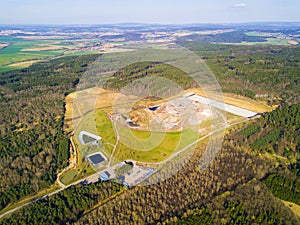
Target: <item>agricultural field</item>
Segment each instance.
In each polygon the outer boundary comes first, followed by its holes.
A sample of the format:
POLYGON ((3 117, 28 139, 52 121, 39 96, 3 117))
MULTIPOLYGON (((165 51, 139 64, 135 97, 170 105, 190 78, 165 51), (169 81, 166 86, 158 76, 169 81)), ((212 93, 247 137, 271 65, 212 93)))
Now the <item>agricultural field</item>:
POLYGON ((10 37, 0 36, 0 72, 3 72, 15 69, 25 68, 39 61, 43 60, 47 60, 55 57, 67 55, 70 56, 82 55, 91 54, 95 54, 99 53, 99 49, 92 49, 93 43, 102 40, 95 40, 93 39, 89 40, 81 39, 69 41, 66 39, 62 39, 62 37, 48 36, 39 36, 10 37))
POLYGON ((276 37, 277 36, 281 34, 277 33, 274 33, 276 34, 264 32, 259 32, 253 31, 255 32, 247 32, 244 34, 251 36, 261 37, 265 37, 266 38, 266 42, 258 42, 248 43, 246 44, 252 45, 261 44, 278 45, 283 45, 287 46, 292 45, 297 45, 299 44, 299 40, 297 40, 297 38, 292 39, 288 39, 276 37))
POLYGON ((55 41, 35 40, 25 40, 18 38, 11 38, 9 39, 0 37, 0 42, 4 42, 8 44, 7 47, 0 50, 0 67, 1 71, 6 71, 18 68, 28 67, 33 60, 37 60, 44 59, 56 56, 62 55, 66 46, 58 46, 55 41), (22 63, 24 64, 17 64, 22 63))

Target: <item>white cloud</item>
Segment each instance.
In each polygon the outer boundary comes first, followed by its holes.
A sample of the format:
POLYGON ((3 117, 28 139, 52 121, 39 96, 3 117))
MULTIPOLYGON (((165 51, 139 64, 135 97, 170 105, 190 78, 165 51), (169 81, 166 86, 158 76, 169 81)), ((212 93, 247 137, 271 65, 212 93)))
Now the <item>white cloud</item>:
POLYGON ((244 8, 248 5, 247 4, 243 2, 241 3, 235 4, 234 7, 240 8, 244 8))

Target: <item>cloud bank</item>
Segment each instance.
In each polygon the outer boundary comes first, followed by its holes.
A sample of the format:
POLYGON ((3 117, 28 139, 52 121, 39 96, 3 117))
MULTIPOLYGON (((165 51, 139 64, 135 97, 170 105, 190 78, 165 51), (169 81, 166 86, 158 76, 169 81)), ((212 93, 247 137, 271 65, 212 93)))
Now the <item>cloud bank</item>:
POLYGON ((248 5, 247 4, 243 2, 241 3, 235 4, 234 7, 239 8, 244 8, 248 5))

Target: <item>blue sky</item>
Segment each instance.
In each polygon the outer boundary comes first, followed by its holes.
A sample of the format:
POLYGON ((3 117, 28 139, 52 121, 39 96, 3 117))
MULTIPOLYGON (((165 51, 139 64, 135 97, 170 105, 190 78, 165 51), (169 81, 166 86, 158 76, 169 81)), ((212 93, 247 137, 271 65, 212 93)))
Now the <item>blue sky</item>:
POLYGON ((300 22, 300 0, 208 0, 204 1, 200 0, 125 0, 58 0, 0 0, 0 24, 93 24, 116 23, 130 22, 147 23, 162 23, 174 24, 199 23, 262 22, 282 21, 285 22, 291 21, 296 22, 300 22))

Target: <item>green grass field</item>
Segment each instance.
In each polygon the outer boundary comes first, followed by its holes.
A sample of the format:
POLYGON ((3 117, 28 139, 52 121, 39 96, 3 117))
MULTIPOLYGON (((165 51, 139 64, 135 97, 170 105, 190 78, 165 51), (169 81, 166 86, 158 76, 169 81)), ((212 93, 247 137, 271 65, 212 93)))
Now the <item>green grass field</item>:
MULTIPOLYGON (((172 155, 175 152, 185 147, 199 138, 199 136, 195 129, 187 129, 181 132, 155 132, 135 130, 125 127, 119 127, 120 141, 113 156, 119 161, 123 161, 127 159, 131 159, 144 162, 158 162, 166 159, 172 155), (129 147, 121 141, 127 139, 133 140, 132 145, 129 147), (131 133, 134 138, 132 139, 131 133)), ((99 151, 103 152, 108 157, 111 155, 113 148, 117 141, 115 132, 111 120, 108 118, 107 113, 111 109, 101 109, 89 113, 84 116, 81 121, 75 132, 75 139, 82 157, 87 154, 90 154, 99 151), (102 137, 102 145, 98 146, 88 147, 88 145, 84 146, 79 142, 78 137, 80 131, 87 131, 98 135, 102 137)))
MULTIPOLYGON (((168 133, 150 132, 146 131, 132 130, 128 128, 123 128, 128 129, 127 132, 132 132, 135 136, 140 138, 140 141, 134 141, 130 148, 123 143, 119 143, 115 152, 114 157, 121 161, 128 159, 144 162, 149 162, 153 163, 162 161, 168 158, 177 151, 178 151, 187 146, 198 139, 200 138, 197 132, 191 129, 188 129, 181 132, 166 132, 168 133), (142 141, 143 137, 146 139, 145 142, 142 141), (151 134, 152 138, 147 139, 151 134), (150 150, 144 150, 148 148, 150 150)), ((126 133, 126 131, 124 130, 122 132, 126 133)))
POLYGON ((72 183, 76 181, 84 178, 95 173, 95 170, 92 168, 87 165, 89 164, 87 164, 84 166, 81 165, 77 170, 74 169, 68 170, 65 172, 60 176, 60 180, 63 184, 67 185, 72 183))
POLYGON ((84 156, 101 151, 108 159, 110 157, 113 150, 113 146, 116 141, 116 137, 111 122, 104 111, 97 110, 88 113, 84 116, 82 118, 79 124, 74 133, 74 139, 79 151, 78 161, 79 163, 79 168, 84 168, 86 165, 86 161, 84 161, 84 156), (82 131, 86 131, 102 137, 102 139, 99 144, 99 146, 92 146, 88 144, 86 145, 82 145, 79 140, 79 133, 82 131))
MULTIPOLYGON (((158 162, 163 160, 171 156, 175 152, 185 147, 199 138, 199 134, 192 129, 188 129, 182 132, 158 132, 142 131, 128 128, 124 127, 119 127, 120 140, 132 140, 132 136, 134 138, 132 143, 129 148, 123 143, 119 143, 115 153, 113 157, 120 161, 123 161, 127 159, 133 159, 137 161, 150 162, 158 162)), ((107 117, 106 113, 109 109, 104 110, 97 110, 95 113, 96 126, 97 130, 97 134, 102 137, 103 144, 104 143, 116 144, 116 137, 111 120, 107 117)))
POLYGON ((95 113, 95 118, 96 124, 97 134, 102 137, 102 142, 105 143, 115 144, 116 142, 116 134, 115 134, 111 120, 107 117, 106 112, 102 110, 97 110, 95 113))
POLYGON ((69 170, 67 171, 61 175, 60 179, 62 183, 66 185, 72 183, 72 181, 76 180, 76 177, 77 179, 79 175, 77 171, 75 170, 69 170))
POLYGON ((0 50, 0 71, 6 71, 15 69, 22 68, 22 66, 9 66, 10 64, 32 60, 43 59, 55 56, 61 55, 65 52, 62 50, 51 50, 31 51, 35 48, 42 47, 38 45, 54 45, 53 41, 24 40, 20 39, 12 38, 6 38, 0 37, 0 42, 10 43, 8 44, 10 45, 0 50))
POLYGON ((72 52, 71 50, 69 54, 66 48, 73 47, 77 47, 78 43, 84 41, 80 39, 78 40, 72 40, 72 43, 66 42, 66 40, 54 39, 36 40, 32 39, 33 40, 19 38, 9 37, 0 36, 0 43, 5 43, 10 45, 0 49, 0 72, 4 72, 6 71, 28 67, 31 64, 17 64, 17 63, 30 61, 33 60, 37 60, 46 59, 58 56, 66 55, 75 55, 94 54, 99 52, 94 51, 72 52))
POLYGON ((78 56, 92 54, 99 54, 99 51, 80 51, 76 52, 66 52, 65 55, 68 56, 78 56))
POLYGON ((81 144, 78 137, 79 137, 79 133, 82 131, 86 131, 95 134, 97 134, 95 123, 95 111, 88 113, 83 117, 82 118, 79 124, 74 133, 75 141, 79 148, 80 153, 82 153, 85 146, 81 144))

